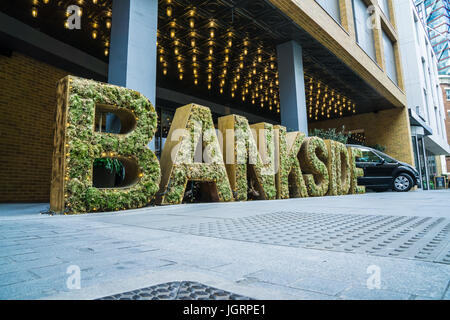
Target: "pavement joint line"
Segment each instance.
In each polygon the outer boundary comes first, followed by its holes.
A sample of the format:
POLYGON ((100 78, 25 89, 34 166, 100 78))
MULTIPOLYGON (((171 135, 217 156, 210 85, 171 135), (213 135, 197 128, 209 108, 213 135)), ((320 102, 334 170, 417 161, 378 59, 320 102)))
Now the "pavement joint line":
POLYGON ((450 287, 450 279, 445 290, 444 291, 443 295, 442 295, 441 299, 444 299, 447 293, 448 291, 449 293, 450 287))

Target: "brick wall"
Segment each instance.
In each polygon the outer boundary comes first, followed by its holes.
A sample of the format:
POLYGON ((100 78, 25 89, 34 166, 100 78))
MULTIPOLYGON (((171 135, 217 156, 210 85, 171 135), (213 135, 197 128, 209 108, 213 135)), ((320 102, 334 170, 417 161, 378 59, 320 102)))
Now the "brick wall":
POLYGON ((406 108, 396 108, 375 113, 371 113, 318 122, 310 125, 311 129, 317 128, 319 129, 336 128, 340 129, 344 125, 346 130, 357 130, 364 129, 366 140, 368 145, 381 145, 386 146, 386 153, 401 161, 414 165, 414 160, 410 127, 408 112, 406 108))
POLYGON ((14 52, 11 58, 0 55, 0 202, 49 202, 53 144, 54 114, 56 99, 56 82, 68 73, 18 53, 14 52))

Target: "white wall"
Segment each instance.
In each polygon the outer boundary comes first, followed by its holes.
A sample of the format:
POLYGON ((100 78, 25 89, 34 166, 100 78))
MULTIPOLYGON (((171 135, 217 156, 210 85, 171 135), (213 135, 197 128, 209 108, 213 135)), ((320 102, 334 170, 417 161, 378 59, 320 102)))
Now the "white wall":
POLYGON ((412 110, 416 111, 416 106, 419 106, 420 114, 433 131, 433 135, 427 138, 430 142, 429 147, 437 151, 436 155, 444 154, 450 150, 448 145, 445 124, 445 112, 442 94, 439 85, 439 81, 436 57, 428 37, 428 33, 421 21, 412 0, 393 0, 395 6, 396 18, 399 37, 400 52, 401 52, 408 106, 412 110))

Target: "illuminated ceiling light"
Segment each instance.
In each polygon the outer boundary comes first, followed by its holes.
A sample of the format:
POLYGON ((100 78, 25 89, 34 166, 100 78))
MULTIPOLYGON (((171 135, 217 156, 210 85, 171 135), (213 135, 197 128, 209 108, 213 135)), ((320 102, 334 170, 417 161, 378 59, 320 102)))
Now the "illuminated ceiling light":
POLYGON ((31 11, 32 16, 35 18, 38 16, 38 9, 35 7, 33 7, 31 11))
POLYGON ((195 28, 195 18, 193 17, 192 16, 189 20, 189 25, 191 29, 195 28))
POLYGON ((164 68, 163 70, 163 74, 166 75, 167 75, 167 68, 164 68))
POLYGON ((105 48, 104 53, 105 56, 108 56, 109 54, 109 49, 107 48, 105 48))
POLYGON ((169 17, 171 17, 173 13, 173 9, 171 5, 168 5, 166 9, 166 15, 169 17))
POLYGON ((92 33, 92 37, 94 40, 97 39, 98 34, 97 30, 93 30, 92 33))
POLYGON ((211 39, 215 37, 215 25, 213 21, 212 20, 209 24, 209 34, 211 39))
POLYGON ((106 22, 105 22, 107 29, 110 29, 112 25, 111 19, 106 19, 106 22))

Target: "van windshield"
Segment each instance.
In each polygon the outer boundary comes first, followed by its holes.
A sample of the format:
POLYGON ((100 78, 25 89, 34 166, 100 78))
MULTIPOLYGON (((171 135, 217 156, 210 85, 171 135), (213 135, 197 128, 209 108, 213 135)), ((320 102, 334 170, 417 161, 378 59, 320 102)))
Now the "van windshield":
POLYGON ((398 163, 398 161, 379 151, 375 152, 381 157, 388 163, 398 163))

